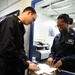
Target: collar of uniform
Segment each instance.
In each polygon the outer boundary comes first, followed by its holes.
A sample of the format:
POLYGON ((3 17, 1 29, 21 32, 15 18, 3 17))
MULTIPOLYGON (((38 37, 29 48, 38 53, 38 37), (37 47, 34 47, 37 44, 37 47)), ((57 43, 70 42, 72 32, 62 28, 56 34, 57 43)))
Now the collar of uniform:
POLYGON ((26 31, 23 25, 23 23, 18 17, 14 15, 15 19, 16 18, 19 25, 23 33, 24 35, 26 31))
POLYGON ((14 16, 17 20, 19 24, 23 24, 23 23, 18 17, 14 15, 14 16))

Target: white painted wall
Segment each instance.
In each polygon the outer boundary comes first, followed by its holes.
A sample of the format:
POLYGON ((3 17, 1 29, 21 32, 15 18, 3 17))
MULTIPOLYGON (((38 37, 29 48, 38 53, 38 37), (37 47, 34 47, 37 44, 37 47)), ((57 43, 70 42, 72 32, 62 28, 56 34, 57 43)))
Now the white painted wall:
POLYGON ((57 25, 56 20, 53 19, 44 15, 42 15, 42 12, 41 14, 37 8, 36 10, 38 14, 37 20, 35 21, 34 26, 34 41, 37 40, 39 40, 50 44, 50 48, 52 46, 53 40, 56 34, 59 32, 57 28, 56 27, 56 23, 57 25), (49 36, 49 29, 52 29, 54 32, 54 36, 52 37, 53 36, 49 36))

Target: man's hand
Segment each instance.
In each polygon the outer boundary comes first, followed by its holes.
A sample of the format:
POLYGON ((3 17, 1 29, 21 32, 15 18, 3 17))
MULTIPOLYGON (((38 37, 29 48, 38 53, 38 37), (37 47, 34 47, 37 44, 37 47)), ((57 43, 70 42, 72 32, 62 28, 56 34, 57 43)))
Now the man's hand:
POLYGON ((47 62, 50 66, 51 67, 53 62, 53 58, 49 58, 48 57, 47 62))
POLYGON ((39 71, 40 69, 36 64, 32 63, 30 63, 28 69, 35 71, 39 71))
POLYGON ((31 64, 34 63, 29 60, 25 61, 28 62, 30 64, 31 64))
POLYGON ((61 66, 62 65, 62 61, 60 60, 58 61, 57 62, 54 66, 51 67, 56 68, 57 68, 61 66))
POLYGON ((39 71, 40 69, 38 66, 29 60, 25 61, 29 63, 29 65, 28 69, 35 71, 39 71))

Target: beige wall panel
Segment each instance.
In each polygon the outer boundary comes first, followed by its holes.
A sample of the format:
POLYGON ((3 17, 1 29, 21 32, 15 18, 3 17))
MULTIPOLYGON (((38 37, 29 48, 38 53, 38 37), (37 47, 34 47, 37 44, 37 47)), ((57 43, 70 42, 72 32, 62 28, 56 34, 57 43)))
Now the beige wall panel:
POLYGON ((0 17, 10 13, 14 11, 19 9, 20 10, 22 11, 22 1, 17 2, 16 4, 14 4, 11 6, 7 8, 0 12, 1 16, 0 14, 0 17))
POLYGON ((19 1, 21 0, 8 0, 8 6, 14 4, 19 1))
POLYGON ((7 0, 0 0, 0 11, 7 7, 7 0))
MULTIPOLYGON (((30 31, 30 26, 25 26, 26 32, 25 37, 24 35, 25 40, 25 44, 24 44, 27 55, 30 56, 28 55, 29 53, 29 43, 30 31)), ((25 0, 21 1, 23 2, 23 9, 28 6, 31 6, 31 0, 25 0)))

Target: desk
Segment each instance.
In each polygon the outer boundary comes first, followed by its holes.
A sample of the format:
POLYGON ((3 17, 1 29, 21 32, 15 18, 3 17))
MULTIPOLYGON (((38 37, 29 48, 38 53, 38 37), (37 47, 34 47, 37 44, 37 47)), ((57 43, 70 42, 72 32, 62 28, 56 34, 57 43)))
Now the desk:
MULTIPOLYGON (((56 73, 46 74, 39 74, 42 75, 75 75, 75 73, 69 72, 70 71, 60 70, 60 72, 58 72, 55 74, 56 73)), ((35 72, 31 71, 30 71, 29 75, 37 75, 35 72)))
POLYGON ((27 75, 56 75, 55 73, 45 74, 47 73, 39 74, 34 73, 36 72, 30 71, 31 72, 27 75))
POLYGON ((63 70, 61 70, 57 68, 50 68, 49 65, 48 65, 44 63, 39 63, 38 66, 39 66, 41 70, 36 72, 29 70, 29 74, 27 75, 75 75, 75 73, 63 70))

